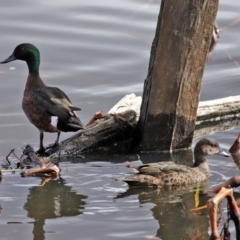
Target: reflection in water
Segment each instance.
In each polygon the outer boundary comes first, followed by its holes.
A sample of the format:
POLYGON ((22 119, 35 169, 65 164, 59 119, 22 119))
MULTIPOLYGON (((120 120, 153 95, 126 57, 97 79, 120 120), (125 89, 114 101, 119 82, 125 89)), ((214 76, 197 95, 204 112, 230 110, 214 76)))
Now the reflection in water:
MULTIPOLYGON (((142 204, 150 202, 156 205, 151 209, 153 217, 158 221, 159 227, 157 231, 156 236, 163 240, 188 239, 192 239, 197 237, 197 239, 208 239, 209 237, 208 233, 209 221, 206 213, 206 209, 195 211, 190 211, 196 207, 197 200, 196 202, 195 192, 193 187, 178 187, 176 188, 161 188, 153 190, 152 188, 129 188, 126 192, 116 195, 118 196, 114 199, 125 198, 132 195, 138 195, 138 199, 140 204, 142 204)), ((206 205, 208 199, 208 195, 200 194, 198 206, 206 205)), ((204 182, 200 186, 203 191, 209 188, 208 182, 204 182)))
MULTIPOLYGON (((155 236, 163 240, 186 239, 191 239, 195 237, 206 239, 208 239, 208 232, 209 221, 205 210, 195 211, 190 211, 197 206, 202 206, 206 204, 208 196, 203 194, 198 198, 195 197, 195 192, 196 186, 203 192, 209 189, 209 180, 196 185, 196 184, 190 186, 164 187, 156 189, 150 188, 138 188, 130 187, 126 192, 118 194, 115 199, 124 198, 134 195, 138 195, 139 203, 142 204, 150 202, 155 205, 151 210, 154 217, 159 222, 159 227, 155 236)), ((159 159, 159 154, 141 154, 141 159, 143 163, 158 162, 163 160, 170 161, 191 166, 193 162, 193 153, 191 149, 190 150, 168 153, 164 153, 159 159)))
POLYGON ((82 209, 84 209, 85 201, 87 196, 76 193, 70 186, 66 186, 66 181, 61 178, 57 181, 51 181, 45 182, 43 179, 41 186, 35 186, 30 188, 26 203, 25 202, 24 209, 28 212, 27 216, 34 219, 33 235, 35 240, 45 239, 45 232, 43 228, 46 219, 54 219, 59 217, 72 216, 76 216, 82 214, 82 209))

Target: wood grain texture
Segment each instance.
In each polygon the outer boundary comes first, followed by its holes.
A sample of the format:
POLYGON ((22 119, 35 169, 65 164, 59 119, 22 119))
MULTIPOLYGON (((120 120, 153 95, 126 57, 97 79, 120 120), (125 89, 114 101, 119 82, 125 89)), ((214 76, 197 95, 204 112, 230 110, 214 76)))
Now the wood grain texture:
POLYGON ((149 65, 148 74, 144 86, 143 100, 138 128, 139 136, 136 137, 141 139, 141 147, 143 151, 156 151, 180 149, 190 147, 192 141, 195 124, 202 78, 206 59, 209 48, 216 15, 218 6, 218 0, 209 1, 205 0, 181 0, 177 1, 171 0, 163 0, 161 6, 155 37, 153 41, 149 65))

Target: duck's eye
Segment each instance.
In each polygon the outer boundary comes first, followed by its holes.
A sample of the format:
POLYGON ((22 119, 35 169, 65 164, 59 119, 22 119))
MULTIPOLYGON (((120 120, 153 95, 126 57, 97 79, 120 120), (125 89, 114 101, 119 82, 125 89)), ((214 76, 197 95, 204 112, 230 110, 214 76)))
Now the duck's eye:
POLYGON ((24 51, 24 50, 23 46, 20 50, 20 51, 24 51))
POLYGON ((217 144, 211 144, 211 147, 217 147, 217 144))

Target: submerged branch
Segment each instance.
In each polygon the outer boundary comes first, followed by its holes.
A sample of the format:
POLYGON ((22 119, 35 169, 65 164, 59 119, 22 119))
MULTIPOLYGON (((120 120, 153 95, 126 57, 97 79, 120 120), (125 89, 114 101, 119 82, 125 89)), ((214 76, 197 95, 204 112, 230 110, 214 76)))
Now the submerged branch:
MULTIPOLYGON (((235 176, 226 181, 218 186, 209 191, 217 194, 212 198, 208 200, 207 206, 210 219, 212 233, 210 239, 216 240, 221 239, 223 239, 218 233, 217 219, 218 207, 220 202, 226 197, 228 202, 228 209, 231 221, 232 219, 233 221, 235 226, 236 232, 236 239, 240 239, 240 211, 236 201, 233 196, 233 188, 236 187, 240 186, 240 175, 235 175, 235 176)), ((240 147, 239 141, 240 139, 240 133, 239 133, 237 138, 231 147, 229 151, 232 155, 233 158, 237 165, 238 165, 240 157, 238 153, 239 153, 240 147)), ((223 234, 229 234, 228 227, 227 223, 224 226, 224 230, 223 234)))
MULTIPOLYGON (((233 188, 228 189, 224 187, 220 187, 222 188, 219 188, 217 194, 212 198, 208 200, 207 205, 209 215, 210 219, 211 229, 212 231, 210 239, 215 240, 226 239, 218 234, 218 221, 217 217, 218 211, 218 207, 221 201, 226 197, 228 202, 228 209, 231 221, 232 219, 233 221, 235 226, 236 232, 236 239, 240 239, 240 211, 236 201, 234 198, 233 193, 233 188)), ((228 228, 228 224, 224 224, 224 230, 223 234, 226 234, 225 233, 229 234, 228 228)))

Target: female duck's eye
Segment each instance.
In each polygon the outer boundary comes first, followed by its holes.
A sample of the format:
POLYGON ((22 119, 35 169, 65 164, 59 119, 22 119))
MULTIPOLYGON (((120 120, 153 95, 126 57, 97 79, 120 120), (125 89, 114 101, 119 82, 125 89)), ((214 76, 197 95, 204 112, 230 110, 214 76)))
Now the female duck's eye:
POLYGON ((217 144, 211 144, 211 147, 217 147, 217 144))

